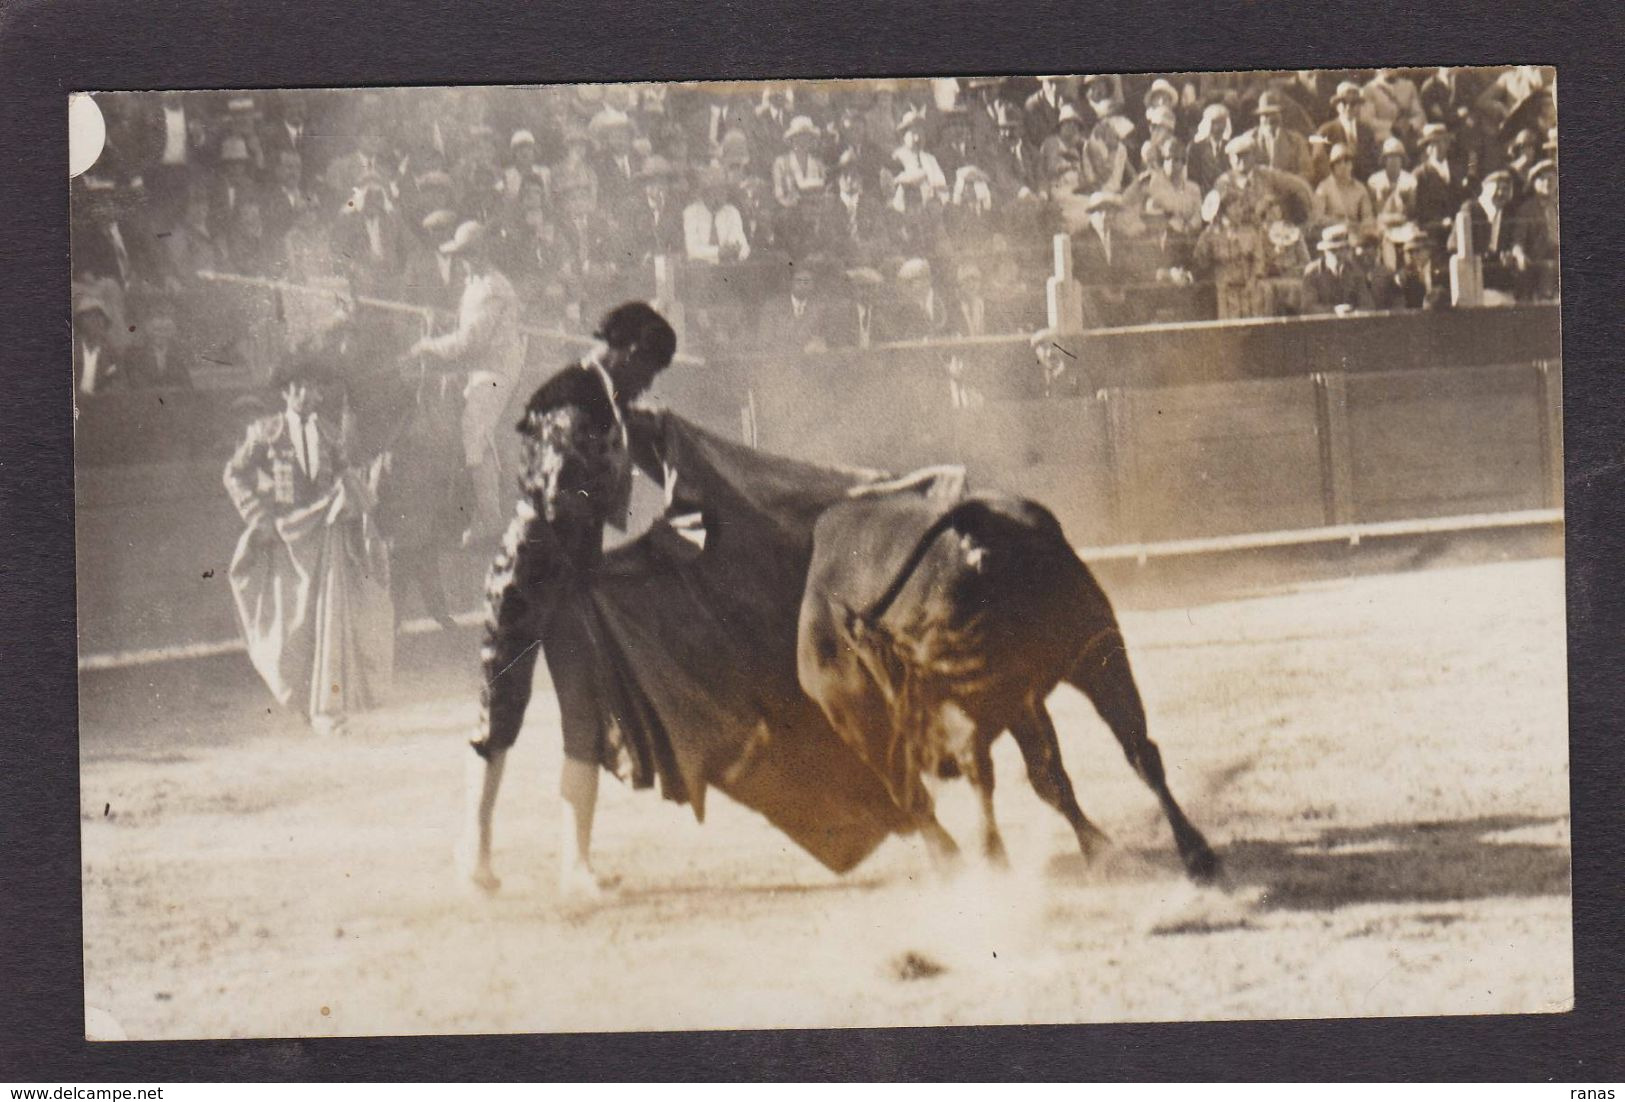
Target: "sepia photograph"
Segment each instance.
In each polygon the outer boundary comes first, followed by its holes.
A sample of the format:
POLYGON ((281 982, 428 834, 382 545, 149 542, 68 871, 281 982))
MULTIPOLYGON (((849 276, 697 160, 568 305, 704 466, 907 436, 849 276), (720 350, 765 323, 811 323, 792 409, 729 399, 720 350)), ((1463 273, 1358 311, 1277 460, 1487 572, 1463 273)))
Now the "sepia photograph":
POLYGON ((74 92, 69 101, 73 451, 85 1036, 92 1041, 1054 1024, 1559 1013, 1573 1009, 1557 69, 1509 66, 575 84, 74 92))

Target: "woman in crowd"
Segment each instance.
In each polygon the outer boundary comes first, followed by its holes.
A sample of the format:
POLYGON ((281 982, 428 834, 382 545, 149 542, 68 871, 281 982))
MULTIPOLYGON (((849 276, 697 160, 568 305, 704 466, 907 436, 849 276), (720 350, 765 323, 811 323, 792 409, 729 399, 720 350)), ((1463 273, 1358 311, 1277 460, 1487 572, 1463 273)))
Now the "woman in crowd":
POLYGON ((1085 184, 1091 191, 1121 193, 1133 179, 1127 140, 1133 132, 1133 123, 1123 116, 1114 114, 1101 119, 1083 146, 1083 172, 1085 184))
POLYGON ((1375 217, 1374 205, 1369 191, 1365 184, 1354 178, 1354 155, 1345 145, 1337 144, 1330 149, 1329 158, 1331 173, 1314 189, 1314 219, 1318 224, 1343 223, 1355 227, 1371 222, 1375 217))
POLYGON ((1214 190, 1204 203, 1204 215, 1211 213, 1208 228, 1197 238, 1193 261, 1198 271, 1208 271, 1215 285, 1219 319, 1267 316, 1270 306, 1268 289, 1265 282, 1268 270, 1268 254, 1263 231, 1251 221, 1239 221, 1233 217, 1236 200, 1214 190))

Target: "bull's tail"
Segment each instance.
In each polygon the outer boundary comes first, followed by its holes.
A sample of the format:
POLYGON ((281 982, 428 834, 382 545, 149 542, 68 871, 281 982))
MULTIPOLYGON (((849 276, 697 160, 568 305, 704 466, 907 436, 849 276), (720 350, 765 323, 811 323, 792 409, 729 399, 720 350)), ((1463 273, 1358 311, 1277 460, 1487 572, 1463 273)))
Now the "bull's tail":
POLYGON ((895 571, 886 588, 879 597, 865 608, 851 611, 853 615, 866 624, 873 625, 881 619, 896 601, 903 588, 938 536, 952 527, 960 513, 973 503, 968 502, 942 513, 922 532, 899 569, 895 571))

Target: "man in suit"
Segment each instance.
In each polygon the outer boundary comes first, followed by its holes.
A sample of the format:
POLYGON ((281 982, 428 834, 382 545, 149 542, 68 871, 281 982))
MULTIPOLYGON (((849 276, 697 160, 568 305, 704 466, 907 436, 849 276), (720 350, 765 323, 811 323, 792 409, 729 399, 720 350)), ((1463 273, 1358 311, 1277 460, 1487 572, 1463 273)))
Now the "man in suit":
POLYGON ((772 297, 762 305, 758 323, 758 340, 764 354, 789 359, 821 351, 826 347, 829 324, 826 314, 827 306, 820 292, 818 278, 811 264, 804 262, 793 266, 787 295, 772 297))
POLYGON ((1088 217, 1088 226, 1074 237, 1074 278, 1086 286, 1111 286, 1126 282, 1132 261, 1128 244, 1120 239, 1117 224, 1122 202, 1121 196, 1108 192, 1096 192, 1087 199, 1084 209, 1088 217))
POLYGON ((1358 310, 1369 310, 1373 308, 1372 292, 1365 275, 1354 261, 1352 253, 1353 248, 1349 227, 1341 222, 1325 228, 1317 247, 1322 255, 1305 269, 1302 297, 1304 314, 1329 313, 1342 314, 1358 310))
MULTIPOLYGON (((1487 175, 1482 181, 1479 196, 1464 206, 1469 215, 1471 228, 1471 254, 1480 258, 1483 266, 1483 283, 1486 288, 1503 292, 1514 291, 1512 251, 1514 237, 1511 210, 1514 192, 1513 176, 1508 170, 1500 169, 1487 175)), ((1448 242, 1450 251, 1462 252, 1457 228, 1453 226, 1448 242)))
POLYGON ((1379 167, 1380 147, 1374 126, 1362 117, 1363 97, 1360 87, 1351 81, 1341 82, 1332 100, 1337 116, 1319 129, 1318 134, 1324 140, 1314 160, 1311 182, 1318 183, 1331 172, 1327 154, 1333 145, 1342 145, 1352 154, 1354 179, 1367 180, 1379 167))
POLYGON ((1226 171, 1229 162, 1225 149, 1232 136, 1232 124, 1229 109, 1223 103, 1212 103, 1206 107, 1193 137, 1187 157, 1187 176, 1206 194, 1226 171))
POLYGON ((957 107, 949 111, 941 112, 938 134, 930 147, 945 177, 951 185, 962 167, 972 165, 985 168, 986 153, 974 144, 970 116, 964 109, 957 107))
POLYGON ((1332 90, 1327 87, 1328 75, 1319 70, 1296 70, 1289 79, 1275 83, 1274 89, 1292 102, 1301 118, 1306 119, 1304 133, 1312 132, 1325 122, 1329 121, 1333 112, 1330 103, 1332 90))
POLYGON ((1556 163, 1546 158, 1531 167, 1528 177, 1531 194, 1516 208, 1513 219, 1511 260, 1515 273, 1515 290, 1520 299, 1549 299, 1557 297, 1559 266, 1559 228, 1556 163))
POLYGON ((399 214, 390 198, 384 178, 368 176, 361 181, 354 196, 346 206, 333 232, 334 250, 345 262, 353 284, 360 293, 387 295, 395 291, 403 273, 407 255, 406 233, 399 214))
POLYGON ((826 343, 833 348, 864 350, 887 339, 879 305, 879 299, 885 279, 875 268, 853 268, 846 272, 848 298, 829 310, 826 319, 826 343))
POLYGON ((989 299, 984 292, 984 278, 981 266, 975 260, 963 260, 955 271, 955 293, 949 312, 948 331, 951 335, 965 337, 979 337, 1013 332, 1000 304, 989 299))
POLYGON ((748 136, 753 125, 753 115, 747 94, 708 90, 702 93, 703 101, 682 112, 680 116, 689 136, 690 148, 714 157, 720 154, 724 137, 732 130, 738 130, 748 136))
POLYGON ((684 254, 683 218, 681 209, 671 196, 672 167, 664 157, 657 154, 645 159, 637 177, 641 192, 628 200, 624 212, 624 231, 631 258, 637 263, 649 264, 654 256, 679 256, 684 254))
POLYGON ((1004 181, 1009 192, 1016 195, 1030 195, 1046 183, 1041 178, 1038 150, 1025 133, 1022 109, 1014 103, 1000 100, 997 106, 997 124, 1001 156, 996 167, 995 175, 1004 181))
POLYGON ((592 117, 588 127, 588 134, 597 145, 593 166, 598 184, 598 203, 602 210, 616 211, 624 209, 639 189, 636 158, 633 147, 634 133, 631 119, 624 113, 611 108, 605 108, 592 117))
POLYGON ((1311 169, 1311 157, 1307 139, 1301 134, 1283 125, 1283 98, 1277 91, 1267 91, 1259 98, 1257 109, 1257 124, 1251 132, 1253 136, 1256 162, 1259 166, 1290 173, 1307 179, 1311 169))
POLYGON ((116 353, 109 340, 110 324, 108 307, 97 298, 85 295, 74 306, 73 325, 73 367, 77 395, 91 397, 123 385, 123 374, 115 361, 116 353))
POLYGON ((299 153, 291 149, 284 148, 271 153, 273 168, 273 180, 270 186, 264 188, 260 197, 262 215, 267 234, 278 241, 282 240, 304 209, 311 203, 311 199, 304 189, 303 159, 299 153))
POLYGON ((888 340, 895 341, 918 340, 941 336, 948 330, 949 316, 946 305, 938 295, 934 286, 931 265, 926 259, 915 257, 904 262, 897 274, 897 300, 885 319, 884 331, 888 340))
POLYGON ((1451 223, 1468 193, 1468 181, 1462 164, 1453 153, 1450 132, 1444 124, 1430 122, 1422 130, 1424 153, 1414 172, 1416 183, 1413 212, 1415 220, 1436 244, 1442 245, 1449 232, 1451 223))
POLYGON ((540 185, 544 196, 550 195, 552 183, 550 170, 540 159, 537 139, 529 129, 516 129, 510 137, 507 163, 502 167, 501 188, 504 201, 510 210, 517 210, 526 185, 540 185))
POLYGON ((1155 196, 1148 196, 1144 202, 1140 218, 1144 231, 1132 244, 1134 254, 1130 264, 1136 278, 1162 283, 1189 283, 1191 276, 1193 242, 1189 236, 1174 229, 1168 212, 1155 196))
POLYGON ((1074 278, 1085 287, 1085 309, 1103 325, 1122 324, 1128 316, 1127 297, 1122 287, 1135 279, 1139 259, 1133 242, 1122 233, 1119 226, 1123 202, 1120 195, 1104 191, 1091 194, 1083 204, 1088 223, 1073 236, 1074 278))
POLYGON ((154 98, 144 94, 131 94, 137 98, 125 120, 124 148, 118 149, 127 170, 142 174, 153 197, 151 212, 153 224, 166 230, 180 218, 189 183, 205 175, 205 147, 209 137, 204 108, 196 93, 166 90, 154 98))
POLYGON ((772 162, 788 148, 785 134, 792 124, 794 114, 794 100, 789 86, 781 84, 768 84, 763 89, 761 100, 752 110, 748 132, 752 151, 759 163, 771 170, 772 162))
POLYGON ((843 104, 837 123, 837 146, 829 163, 839 168, 843 164, 853 166, 863 182, 863 189, 871 195, 878 195, 881 190, 882 174, 885 170, 890 156, 890 148, 883 148, 872 141, 863 111, 857 103, 843 104))
MULTIPOLYGON (((1017 328, 1001 304, 989 299, 984 292, 984 279, 981 266, 971 259, 959 263, 955 273, 955 292, 948 314, 947 332, 954 337, 975 338, 1016 332, 1017 328)), ((951 403, 957 408, 971 408, 994 396, 1013 396, 1021 391, 1018 381, 1008 378, 1002 369, 1008 364, 1008 350, 973 346, 951 357, 948 364, 951 403)))
POLYGON ((1470 114, 1478 92, 1470 83, 1470 77, 1462 71, 1451 67, 1440 67, 1424 81, 1419 91, 1419 99, 1426 121, 1452 127, 1470 114))
POLYGON ((141 219, 137 203, 122 198, 114 181, 87 173, 80 178, 74 211, 71 247, 71 270, 75 281, 86 282, 102 279, 111 279, 123 290, 162 280, 165 267, 153 234, 141 219))
POLYGON ((1422 228, 1413 223, 1397 229, 1391 237, 1401 246, 1402 260, 1398 271, 1392 275, 1393 290, 1389 295, 1390 308, 1416 309, 1439 309, 1451 305, 1448 276, 1439 265, 1434 243, 1422 228))
POLYGON ((178 337, 178 329, 173 310, 167 303, 155 302, 148 307, 139 325, 140 341, 126 353, 123 374, 128 385, 133 388, 191 389, 192 381, 178 337))
POLYGON ((440 247, 451 239, 458 224, 457 215, 452 210, 443 208, 432 212, 422 220, 422 243, 411 251, 402 285, 402 292, 410 302, 448 312, 456 309, 461 297, 464 272, 454 256, 441 251, 440 247))
POLYGON ((868 264, 886 252, 890 239, 888 213, 881 201, 874 197, 867 183, 863 166, 854 155, 844 154, 836 169, 836 201, 825 206, 821 213, 818 240, 821 251, 849 266, 868 264))
POLYGON ((279 153, 291 152, 297 155, 301 173, 299 184, 302 191, 312 192, 333 154, 331 147, 332 135, 321 132, 326 128, 314 109, 317 94, 303 89, 282 89, 275 92, 270 101, 267 117, 261 128, 267 160, 274 164, 279 153))
POLYGON ((217 239, 225 237, 239 221, 239 206, 259 202, 261 188, 255 176, 248 146, 241 136, 229 135, 220 142, 219 168, 211 187, 210 229, 217 239))
POLYGON ((1062 107, 1074 99, 1067 87, 1067 78, 1054 75, 1039 76, 1040 88, 1026 99, 1023 109, 1023 123, 1026 129, 1026 141, 1034 148, 1040 147, 1056 131, 1062 107))
POLYGON ((759 255, 781 251, 776 217, 777 209, 772 200, 772 189, 768 180, 760 176, 750 176, 741 181, 738 191, 740 215, 745 236, 752 243, 753 251, 759 255))

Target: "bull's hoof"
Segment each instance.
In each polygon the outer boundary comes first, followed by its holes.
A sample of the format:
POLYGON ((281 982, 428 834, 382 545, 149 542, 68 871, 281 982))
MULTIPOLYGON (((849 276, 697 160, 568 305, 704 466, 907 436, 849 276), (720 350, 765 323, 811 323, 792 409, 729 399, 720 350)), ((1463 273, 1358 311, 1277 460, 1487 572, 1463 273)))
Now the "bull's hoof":
POLYGON ((469 875, 469 882, 484 895, 489 896, 495 895, 501 888, 501 880, 488 869, 475 869, 469 875))
POLYGON ((1092 824, 1086 823, 1075 831, 1081 853, 1086 863, 1093 865, 1111 849, 1111 838, 1092 824))
POLYGON ((1205 844, 1183 854, 1182 859, 1190 880, 1200 884, 1210 884, 1218 879, 1222 870, 1221 862, 1211 848, 1205 844))

